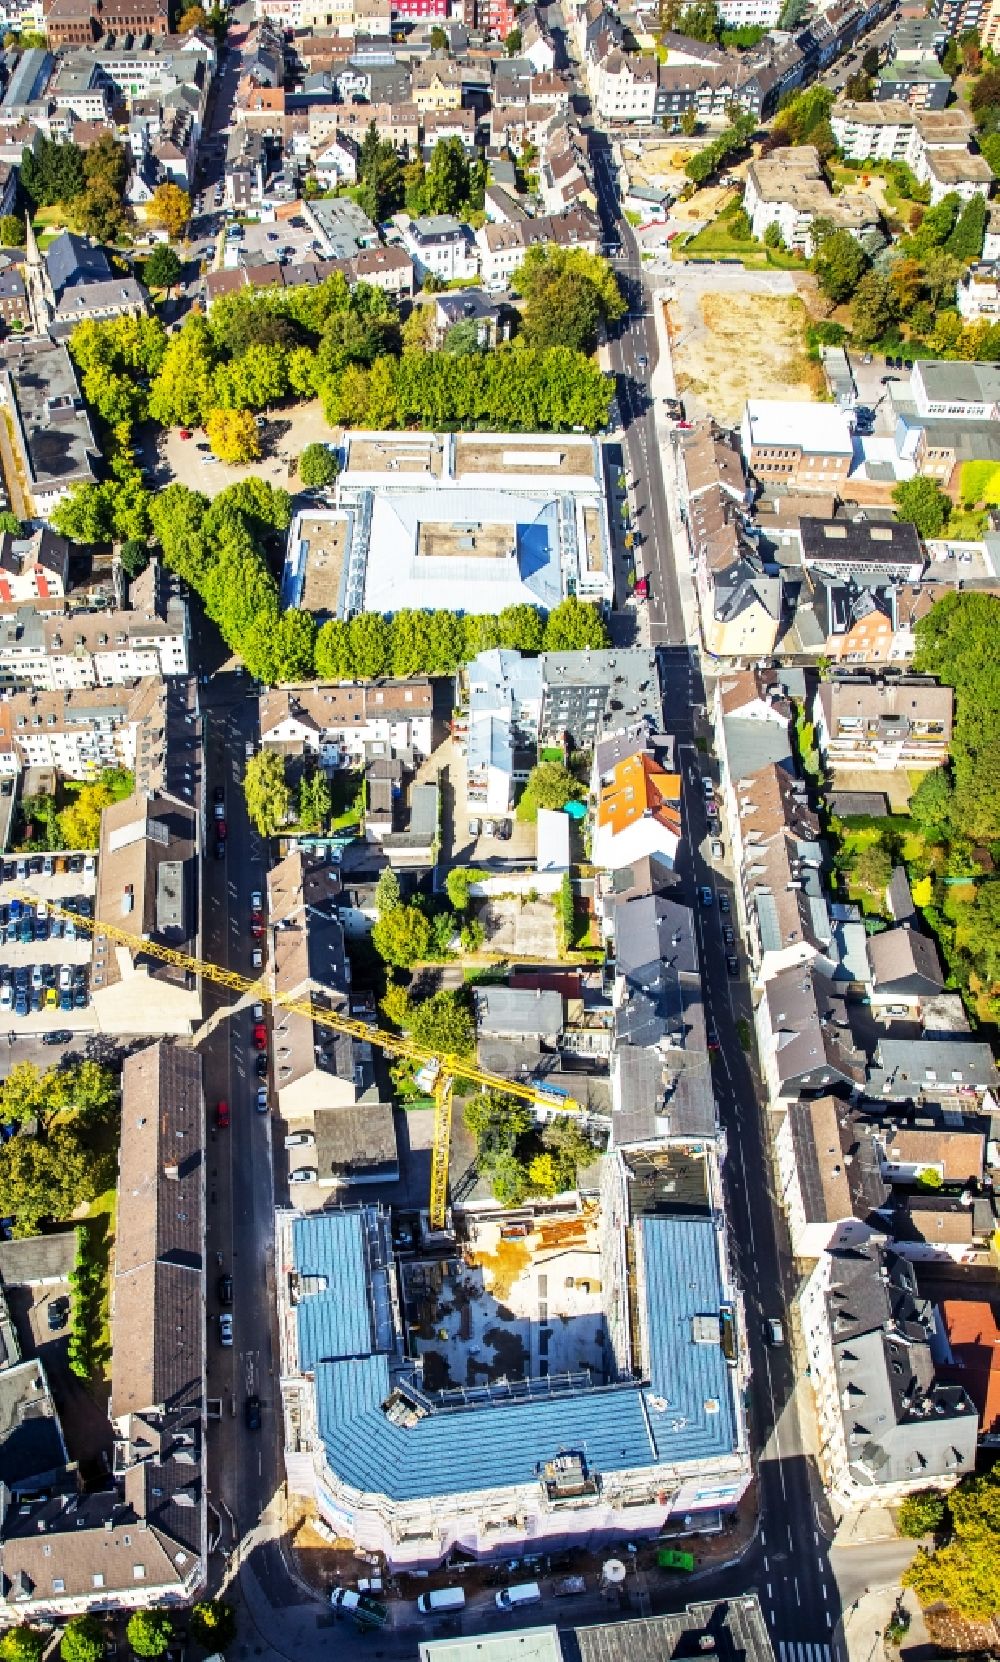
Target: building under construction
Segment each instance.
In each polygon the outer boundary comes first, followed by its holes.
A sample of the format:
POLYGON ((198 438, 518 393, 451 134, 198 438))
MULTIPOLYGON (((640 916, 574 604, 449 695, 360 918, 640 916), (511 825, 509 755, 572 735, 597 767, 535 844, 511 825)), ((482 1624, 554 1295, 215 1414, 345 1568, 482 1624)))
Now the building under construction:
POLYGON ((736 1505, 751 1475, 742 1400, 748 1373, 739 1307, 729 1268, 717 1169, 711 1152, 673 1147, 606 1157, 600 1202, 544 1203, 517 1212, 470 1216, 447 1247, 429 1257, 394 1244, 391 1215, 377 1205, 313 1214, 278 1212, 276 1246, 286 1467, 291 1491, 311 1496, 330 1528, 398 1568, 433 1566, 454 1548, 477 1557, 581 1546, 657 1533, 672 1514, 691 1517, 691 1528, 736 1505))

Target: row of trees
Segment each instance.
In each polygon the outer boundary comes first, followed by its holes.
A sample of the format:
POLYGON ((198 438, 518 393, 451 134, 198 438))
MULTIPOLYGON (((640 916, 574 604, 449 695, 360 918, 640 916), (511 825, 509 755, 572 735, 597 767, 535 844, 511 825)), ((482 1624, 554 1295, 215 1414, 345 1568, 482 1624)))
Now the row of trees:
POLYGON ((315 640, 315 674, 324 680, 370 680, 386 675, 397 676, 452 674, 460 664, 495 646, 525 652, 602 649, 608 643, 607 629, 597 608, 570 596, 546 615, 533 605, 514 605, 497 614, 470 615, 422 610, 403 610, 388 618, 376 613, 360 613, 348 621, 332 620, 323 625, 315 640))
MULTIPOLYGON (((131 1651, 140 1658, 163 1657, 175 1635, 175 1623, 171 1613, 161 1607, 135 1610, 127 1622, 126 1635, 131 1651)), ((61 1662, 104 1662, 109 1633, 97 1615, 87 1614, 72 1618, 63 1630, 59 1645, 61 1662)), ((234 1607, 220 1600, 208 1600, 193 1606, 188 1627, 191 1637, 207 1650, 219 1651, 232 1641, 237 1630, 234 1607)), ((52 1634, 27 1624, 8 1628, 0 1640, 0 1662, 39 1662, 51 1645, 52 1634)))
POLYGON ((752 115, 741 114, 736 116, 717 138, 691 156, 685 167, 685 175, 696 185, 703 184, 716 173, 723 164, 731 159, 748 144, 756 129, 756 121, 752 115))
POLYGON ((566 347, 532 348, 517 340, 485 355, 459 355, 445 351, 378 358, 369 369, 356 364, 330 379, 322 391, 325 415, 331 425, 384 430, 412 427, 432 430, 563 431, 577 428, 591 433, 607 425, 614 383, 585 354, 566 347))

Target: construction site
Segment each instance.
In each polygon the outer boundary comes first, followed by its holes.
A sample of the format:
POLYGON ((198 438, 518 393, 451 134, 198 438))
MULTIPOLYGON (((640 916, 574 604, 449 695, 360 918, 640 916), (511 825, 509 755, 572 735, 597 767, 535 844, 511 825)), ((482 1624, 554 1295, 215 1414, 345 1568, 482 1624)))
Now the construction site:
POLYGON ((550 1374, 582 1373, 602 1385, 608 1373, 607 1332, 603 1310, 597 1206, 593 1205, 572 1216, 543 1220, 531 1225, 494 1219, 469 1220, 470 1236, 456 1256, 400 1263, 407 1353, 420 1368, 424 1390, 432 1393, 460 1385, 471 1386, 546 1377, 550 1374))

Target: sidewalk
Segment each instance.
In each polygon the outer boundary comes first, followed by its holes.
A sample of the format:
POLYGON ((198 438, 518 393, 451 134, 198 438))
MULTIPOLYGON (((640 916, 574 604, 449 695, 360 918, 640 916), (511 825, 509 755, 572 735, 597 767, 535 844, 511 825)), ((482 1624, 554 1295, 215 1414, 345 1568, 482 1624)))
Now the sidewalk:
POLYGON ((861 1597, 846 1613, 842 1627, 844 1649, 850 1662, 882 1662, 883 1658, 901 1656, 904 1660, 909 1652, 924 1655, 931 1654, 930 1642, 919 1603, 914 1593, 908 1589, 901 1594, 898 1583, 872 1589, 861 1597), (909 1618, 909 1624, 899 1647, 886 1640, 886 1632, 896 1617, 900 1604, 909 1618))
POLYGON ((672 424, 663 416, 664 400, 676 396, 676 384, 664 305, 669 296, 669 288, 658 288, 651 293, 650 303, 657 341, 657 358, 650 382, 650 391, 654 404, 654 418, 670 528, 670 534, 687 642, 700 650, 701 644, 697 600, 689 554, 689 536, 680 515, 680 493, 672 424))

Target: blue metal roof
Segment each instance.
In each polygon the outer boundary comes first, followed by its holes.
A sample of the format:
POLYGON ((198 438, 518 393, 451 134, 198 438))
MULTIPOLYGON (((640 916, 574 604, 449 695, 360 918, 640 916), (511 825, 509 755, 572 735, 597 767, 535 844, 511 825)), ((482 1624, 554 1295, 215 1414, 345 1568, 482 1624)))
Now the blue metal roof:
POLYGON ((735 1445, 735 1422, 732 1397, 732 1377, 720 1343, 704 1343, 694 1340, 694 1319, 699 1316, 718 1319, 723 1296, 719 1266, 718 1228, 713 1218, 642 1217, 635 1226, 641 1236, 646 1295, 645 1318, 650 1367, 650 1424, 662 1460, 698 1459, 731 1451, 735 1445))
POLYGON ((300 1366, 310 1372, 320 1363, 369 1355, 373 1346, 367 1291, 367 1272, 359 1214, 332 1214, 325 1216, 304 1217, 296 1220, 293 1227, 295 1263, 300 1277, 313 1276, 325 1282, 325 1289, 305 1294, 297 1309, 300 1366))
POLYGON ((301 1293, 297 1316, 300 1366, 315 1375, 317 1418, 331 1470, 348 1486, 402 1500, 532 1482, 542 1463, 568 1447, 582 1451, 594 1472, 639 1469, 662 1462, 705 1459, 725 1454, 736 1444, 731 1378, 720 1346, 694 1341, 693 1317, 718 1317, 721 1298, 717 1230, 711 1219, 641 1218, 647 1304, 646 1327, 650 1352, 650 1389, 631 1384, 511 1400, 496 1397, 465 1407, 434 1407, 411 1425, 393 1424, 382 1409, 393 1388, 386 1354, 373 1354, 366 1290, 368 1278, 361 1213, 326 1214, 296 1220, 292 1237, 301 1293), (325 1286, 313 1292, 301 1287, 302 1276, 325 1277, 325 1286))

